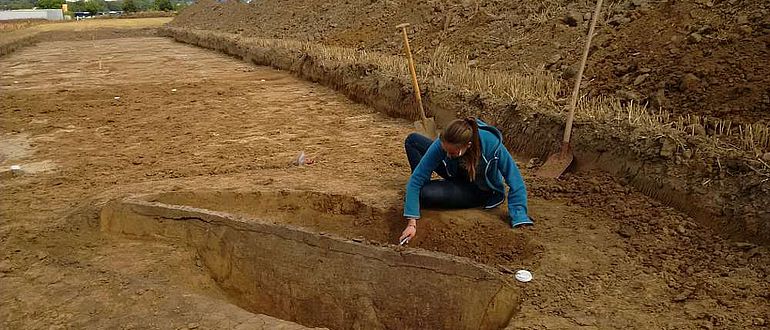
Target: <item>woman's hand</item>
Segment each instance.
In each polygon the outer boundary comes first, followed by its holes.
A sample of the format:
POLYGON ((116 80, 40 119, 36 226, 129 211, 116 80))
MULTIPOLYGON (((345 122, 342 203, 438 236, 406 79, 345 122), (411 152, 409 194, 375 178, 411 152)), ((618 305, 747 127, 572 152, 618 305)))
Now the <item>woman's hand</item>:
POLYGON ((408 218, 408 224, 399 239, 399 243, 400 242, 404 241, 404 245, 406 243, 415 237, 416 233, 416 219, 414 219, 410 218, 409 220, 408 218))

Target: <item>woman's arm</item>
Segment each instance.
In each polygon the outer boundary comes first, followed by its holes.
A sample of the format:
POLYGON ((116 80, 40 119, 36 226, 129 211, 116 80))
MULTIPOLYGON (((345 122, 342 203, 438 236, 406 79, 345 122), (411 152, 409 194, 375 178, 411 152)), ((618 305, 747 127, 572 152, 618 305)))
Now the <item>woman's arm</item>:
POLYGON ((440 140, 436 139, 431 145, 426 152, 413 172, 406 186, 406 193, 404 207, 404 217, 415 219, 420 219, 420 209, 419 198, 422 187, 430 180, 432 173, 439 165, 445 156, 445 152, 441 147, 440 140))
POLYGON ((514 227, 525 224, 534 224, 528 216, 527 203, 527 194, 525 185, 518 168, 512 158, 505 146, 501 146, 501 152, 498 167, 509 187, 508 196, 507 195, 509 213, 511 224, 514 227))

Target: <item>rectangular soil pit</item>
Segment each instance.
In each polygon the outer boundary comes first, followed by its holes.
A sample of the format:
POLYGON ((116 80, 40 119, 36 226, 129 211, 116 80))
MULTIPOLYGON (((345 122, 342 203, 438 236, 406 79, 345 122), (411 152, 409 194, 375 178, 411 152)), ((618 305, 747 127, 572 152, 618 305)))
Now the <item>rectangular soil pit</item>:
MULTIPOLYGON (((101 226, 103 231, 142 237, 155 237, 182 241, 197 250, 213 277, 242 306, 252 311, 311 326, 321 326, 336 329, 400 329, 411 328, 434 329, 490 329, 505 327, 519 305, 519 290, 494 269, 459 257, 418 249, 405 249, 394 246, 379 246, 346 240, 332 234, 321 234, 284 224, 279 224, 190 206, 151 202, 152 196, 130 198, 110 203, 101 211, 101 226)), ((167 193, 163 200, 173 200, 167 193)))

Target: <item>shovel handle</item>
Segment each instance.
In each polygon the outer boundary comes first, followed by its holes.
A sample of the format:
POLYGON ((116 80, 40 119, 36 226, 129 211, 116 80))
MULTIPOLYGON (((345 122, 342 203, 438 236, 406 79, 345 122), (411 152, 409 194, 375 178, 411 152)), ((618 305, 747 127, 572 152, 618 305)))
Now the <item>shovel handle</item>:
POLYGON ((412 82, 415 92, 415 98, 418 104, 420 119, 425 123, 427 119, 422 103, 421 94, 418 84, 415 68, 412 56, 407 33, 406 28, 409 24, 408 23, 404 23, 397 26, 402 29, 403 36, 405 45, 405 51, 408 58, 408 62, 412 80, 412 82))
POLYGON ((574 119, 574 115, 579 92, 580 85, 588 55, 597 19, 600 13, 601 7, 603 0, 597 0, 595 11, 592 18, 584 50, 579 67, 569 106, 569 112, 566 123, 563 138, 563 144, 568 144, 570 141, 572 127, 574 119))

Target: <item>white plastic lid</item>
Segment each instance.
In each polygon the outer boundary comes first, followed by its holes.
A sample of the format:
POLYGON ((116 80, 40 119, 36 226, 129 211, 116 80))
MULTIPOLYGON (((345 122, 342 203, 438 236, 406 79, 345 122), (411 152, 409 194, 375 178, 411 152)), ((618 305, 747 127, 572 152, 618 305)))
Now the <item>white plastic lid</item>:
POLYGON ((532 273, 526 270, 519 270, 515 273, 515 277, 518 281, 523 282, 528 282, 532 280, 533 278, 532 273))
POLYGON ((13 165, 9 168, 12 170, 21 170, 21 166, 19 165, 13 165))

